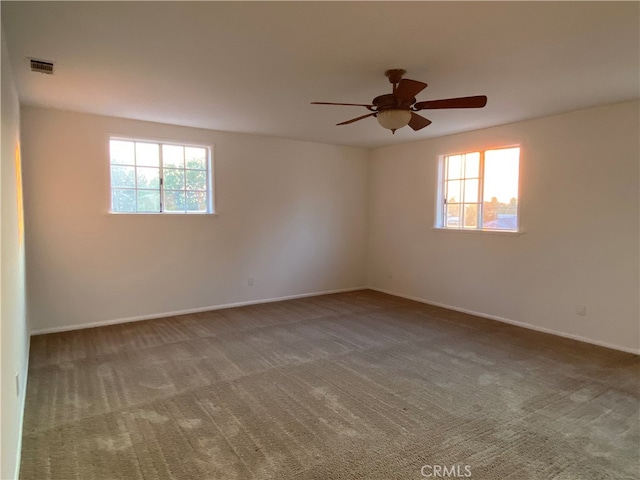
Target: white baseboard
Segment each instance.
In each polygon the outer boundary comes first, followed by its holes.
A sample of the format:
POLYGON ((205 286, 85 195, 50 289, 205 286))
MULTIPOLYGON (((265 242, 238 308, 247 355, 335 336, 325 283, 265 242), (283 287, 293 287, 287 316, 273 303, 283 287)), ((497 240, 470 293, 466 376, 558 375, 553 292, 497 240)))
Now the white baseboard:
POLYGON ((31 335, 36 335, 69 331, 81 329, 98 327, 147 320, 202 312, 230 308, 289 300, 301 298, 368 289, 365 285, 361 287, 356 287, 309 293, 292 295, 280 297, 253 300, 224 304, 214 305, 183 310, 156 313, 145 315, 114 319, 100 321, 80 324, 31 330, 31 335))
POLYGON ((634 349, 605 342, 569 333, 538 326, 523 322, 462 308, 437 302, 432 301, 418 297, 406 295, 388 290, 375 287, 368 287, 369 289, 423 303, 469 314, 484 318, 501 322, 524 328, 554 335, 579 341, 633 354, 640 355, 640 349, 634 349))
POLYGON ((356 287, 278 297, 215 305, 183 310, 157 313, 81 324, 33 330, 30 335, 35 335, 68 331, 140 321, 215 310, 282 301, 286 300, 368 289, 419 302, 481 317, 544 333, 550 334, 633 354, 640 355, 640 350, 613 344, 569 333, 538 326, 506 318, 462 308, 396 292, 385 289, 369 286, 356 287))

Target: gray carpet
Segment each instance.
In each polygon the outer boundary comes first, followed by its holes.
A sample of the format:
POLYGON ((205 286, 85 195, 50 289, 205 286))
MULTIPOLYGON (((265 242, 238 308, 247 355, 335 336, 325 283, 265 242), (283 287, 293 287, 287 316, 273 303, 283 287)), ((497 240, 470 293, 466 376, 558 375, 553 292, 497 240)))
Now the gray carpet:
POLYGON ((365 290, 33 337, 31 347, 20 478, 25 480, 158 479, 323 479, 411 480, 441 476, 494 480, 505 479, 636 479, 640 477, 639 357, 365 290))

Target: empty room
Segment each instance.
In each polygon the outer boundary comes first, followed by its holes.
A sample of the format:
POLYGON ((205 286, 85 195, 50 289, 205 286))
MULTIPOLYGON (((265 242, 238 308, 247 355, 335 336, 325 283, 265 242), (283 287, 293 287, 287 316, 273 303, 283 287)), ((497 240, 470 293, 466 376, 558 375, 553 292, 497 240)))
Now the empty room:
POLYGON ((640 475, 640 2, 242 2, 39 2, 1 1, 1 109, 0 362, 1 372, 0 478, 15 480, 305 480, 465 478, 483 480, 636 480, 640 475))

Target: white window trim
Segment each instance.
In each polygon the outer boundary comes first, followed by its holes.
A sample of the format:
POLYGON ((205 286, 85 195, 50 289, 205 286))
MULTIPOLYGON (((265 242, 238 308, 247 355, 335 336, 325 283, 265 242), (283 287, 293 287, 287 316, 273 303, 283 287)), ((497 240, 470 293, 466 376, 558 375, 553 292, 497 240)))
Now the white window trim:
POLYGON ((433 227, 432 229, 434 232, 441 233, 441 232, 457 234, 471 234, 507 236, 518 236, 525 235, 526 231, 521 228, 518 230, 509 230, 487 229, 474 229, 466 228, 468 229, 461 228, 433 227))
POLYGON ((438 182, 436 190, 435 209, 435 224, 432 229, 434 232, 447 232, 481 234, 493 234, 507 236, 519 236, 526 233, 523 228, 521 218, 522 176, 523 141, 492 146, 486 146, 481 148, 471 147, 458 152, 442 153, 438 155, 437 170, 437 176, 438 182), (473 152, 481 152, 481 175, 482 181, 480 187, 480 198, 483 198, 484 184, 484 152, 491 150, 508 149, 511 148, 520 148, 519 162, 517 211, 518 227, 516 230, 508 230, 485 228, 465 228, 461 227, 457 228, 444 226, 444 206, 441 202, 444 197, 444 182, 445 184, 444 171, 445 157, 465 154, 473 152))
MULTIPOLYGON (((166 216, 177 216, 181 217, 190 216, 198 217, 209 216, 217 216, 215 192, 214 149, 213 144, 179 140, 172 138, 148 137, 143 135, 137 136, 133 136, 129 134, 107 133, 105 137, 106 159, 107 157, 106 167, 109 180, 105 213, 110 216, 118 216, 122 215, 127 216, 135 215, 166 216), (111 210, 112 204, 111 170, 110 151, 110 140, 116 140, 137 142, 154 143, 161 145, 171 145, 187 147, 206 148, 208 156, 207 166, 208 212, 177 212, 172 211, 148 212, 119 212, 111 210)), ((160 148, 160 167, 162 170, 162 148, 160 148)), ((161 183, 160 190, 161 200, 163 193, 164 187, 161 183)))

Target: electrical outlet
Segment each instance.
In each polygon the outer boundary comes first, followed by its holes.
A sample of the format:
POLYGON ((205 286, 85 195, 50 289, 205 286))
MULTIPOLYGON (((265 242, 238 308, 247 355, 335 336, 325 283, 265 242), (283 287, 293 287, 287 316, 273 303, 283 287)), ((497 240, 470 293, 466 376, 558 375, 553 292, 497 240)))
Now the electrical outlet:
POLYGON ((587 309, 586 305, 578 305, 576 309, 576 315, 582 316, 586 316, 587 314, 587 309))
POLYGON ((16 371, 15 376, 16 392, 16 396, 18 396, 19 398, 20 392, 20 384, 19 373, 17 372, 16 371))
POLYGON ((251 286, 254 284, 254 278, 253 276, 249 276, 248 279, 248 285, 251 286))

